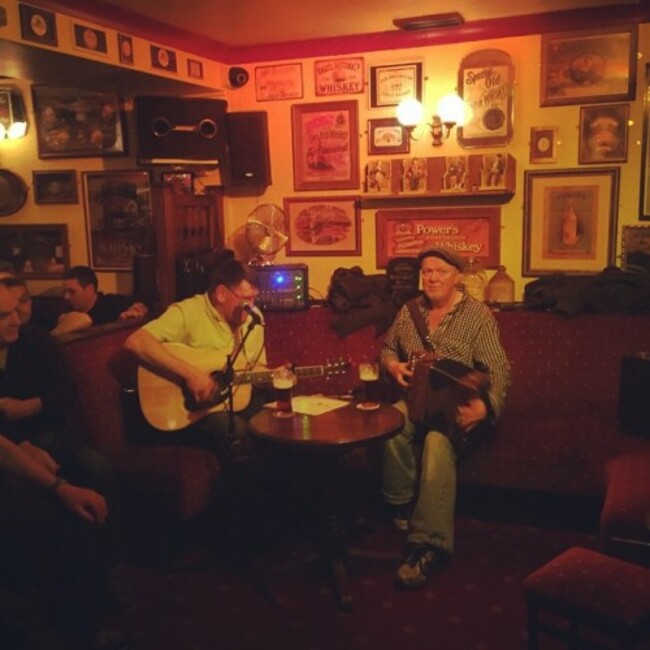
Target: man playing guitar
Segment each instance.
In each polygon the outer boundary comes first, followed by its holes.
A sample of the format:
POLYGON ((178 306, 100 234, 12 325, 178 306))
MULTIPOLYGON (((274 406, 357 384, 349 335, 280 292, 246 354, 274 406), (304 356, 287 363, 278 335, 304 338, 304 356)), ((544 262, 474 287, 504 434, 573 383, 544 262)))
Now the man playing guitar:
MULTIPOLYGON (((189 417, 185 427, 169 427, 179 432, 164 434, 166 442, 178 441, 190 445, 206 447, 215 453, 224 464, 233 459, 246 436, 246 421, 261 406, 255 398, 236 414, 229 412, 228 398, 218 400, 223 407, 210 413, 210 406, 224 389, 209 370, 189 361, 170 344, 181 344, 186 347, 191 358, 219 358, 220 366, 214 365, 211 370, 224 370, 227 375, 229 357, 239 367, 249 368, 266 364, 263 321, 254 303, 258 293, 254 271, 235 259, 231 251, 225 251, 213 270, 207 291, 173 304, 158 318, 151 321, 135 332, 126 341, 124 346, 138 357, 144 366, 178 384, 182 389, 188 400, 198 407, 196 417, 189 417)), ((159 408, 165 408, 165 400, 161 398, 159 408)))

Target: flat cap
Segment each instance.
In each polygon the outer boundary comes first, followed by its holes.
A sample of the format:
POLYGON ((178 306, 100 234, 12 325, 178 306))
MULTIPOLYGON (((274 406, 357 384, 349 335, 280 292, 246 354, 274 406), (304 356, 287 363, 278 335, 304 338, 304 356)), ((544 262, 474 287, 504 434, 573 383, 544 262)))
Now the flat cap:
POLYGON ((418 256, 418 262, 421 264, 424 259, 430 257, 436 257, 444 261, 458 269, 462 273, 465 269, 465 261, 456 251, 449 247, 435 247, 422 251, 418 256))

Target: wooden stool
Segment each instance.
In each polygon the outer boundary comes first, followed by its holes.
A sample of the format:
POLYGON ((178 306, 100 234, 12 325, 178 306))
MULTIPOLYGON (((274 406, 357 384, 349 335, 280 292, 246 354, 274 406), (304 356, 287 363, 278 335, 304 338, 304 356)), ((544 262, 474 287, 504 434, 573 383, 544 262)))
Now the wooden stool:
POLYGON ((528 610, 528 650, 539 649, 538 632, 542 631, 566 640, 570 649, 608 646, 584 639, 580 633, 581 626, 605 635, 617 643, 615 647, 628 650, 650 635, 650 569, 579 547, 572 547, 527 577, 523 582, 528 610), (552 615, 555 620, 550 622, 548 615, 552 615), (543 621, 539 617, 547 614, 543 621))

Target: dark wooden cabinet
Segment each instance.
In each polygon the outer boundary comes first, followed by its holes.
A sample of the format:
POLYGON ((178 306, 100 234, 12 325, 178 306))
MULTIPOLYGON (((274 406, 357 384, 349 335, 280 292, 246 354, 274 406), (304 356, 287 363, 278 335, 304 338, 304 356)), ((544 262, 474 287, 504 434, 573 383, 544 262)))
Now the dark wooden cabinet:
POLYGON ((222 250, 224 243, 223 220, 223 193, 220 188, 206 190, 205 194, 199 195, 187 192, 174 185, 165 185, 154 188, 154 225, 156 233, 156 240, 158 275, 161 304, 166 306, 178 298, 177 271, 179 260, 185 256, 201 252, 222 250))

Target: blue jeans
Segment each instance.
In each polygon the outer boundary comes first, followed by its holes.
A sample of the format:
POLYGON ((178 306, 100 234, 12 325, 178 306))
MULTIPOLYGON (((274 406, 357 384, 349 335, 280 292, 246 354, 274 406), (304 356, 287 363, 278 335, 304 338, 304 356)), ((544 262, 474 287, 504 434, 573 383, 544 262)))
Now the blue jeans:
POLYGON ((409 527, 408 541, 417 544, 430 544, 450 554, 454 548, 454 518, 456 495, 456 471, 457 457, 453 445, 443 433, 434 430, 426 432, 423 438, 408 416, 406 403, 401 401, 393 405, 405 415, 405 424, 402 431, 385 443, 382 488, 384 498, 390 505, 404 505, 416 500, 409 527))

